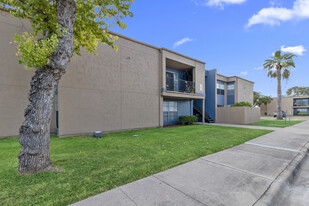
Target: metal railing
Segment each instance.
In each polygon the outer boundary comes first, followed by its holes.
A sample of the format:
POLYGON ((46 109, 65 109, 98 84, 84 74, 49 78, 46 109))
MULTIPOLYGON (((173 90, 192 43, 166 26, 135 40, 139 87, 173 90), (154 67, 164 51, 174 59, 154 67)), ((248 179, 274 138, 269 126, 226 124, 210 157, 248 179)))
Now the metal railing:
POLYGON ((173 91, 187 93, 195 93, 194 82, 190 81, 182 80, 183 79, 172 78, 166 77, 166 87, 167 91, 173 91))

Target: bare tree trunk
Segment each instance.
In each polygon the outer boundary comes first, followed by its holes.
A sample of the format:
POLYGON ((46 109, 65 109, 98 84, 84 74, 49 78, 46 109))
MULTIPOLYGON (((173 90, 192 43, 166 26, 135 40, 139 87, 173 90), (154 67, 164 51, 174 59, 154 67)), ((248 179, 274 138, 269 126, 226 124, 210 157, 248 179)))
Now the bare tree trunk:
POLYGON ((73 29, 75 21, 76 4, 74 0, 57 0, 58 16, 57 22, 66 30, 63 37, 58 37, 59 43, 55 51, 51 57, 49 65, 43 68, 38 68, 35 73, 31 81, 31 88, 29 94, 29 103, 25 111, 25 120, 20 129, 20 143, 22 147, 18 156, 19 160, 19 166, 18 170, 20 174, 25 174, 48 171, 59 171, 52 167, 52 163, 50 159, 50 124, 53 108, 53 100, 56 87, 59 81, 66 71, 73 53, 73 29))
POLYGON ((277 119, 279 120, 283 119, 282 116, 282 96, 281 81, 281 68, 280 65, 278 69, 277 67, 277 79, 278 83, 277 88, 278 104, 278 108, 277 119))

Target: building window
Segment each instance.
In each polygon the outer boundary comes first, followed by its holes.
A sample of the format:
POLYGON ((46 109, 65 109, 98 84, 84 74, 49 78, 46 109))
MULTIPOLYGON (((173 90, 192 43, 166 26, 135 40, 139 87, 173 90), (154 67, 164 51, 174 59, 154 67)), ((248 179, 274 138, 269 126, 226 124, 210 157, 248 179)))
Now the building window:
POLYGON ((309 99, 294 99, 294 101, 293 105, 296 106, 309 106, 309 99))
POLYGON ((235 102, 234 89, 235 91, 235 82, 228 82, 227 85, 227 105, 233 105, 235 102))
POLYGON ((219 81, 218 79, 217 84, 217 107, 224 107, 225 105, 225 83, 223 81, 219 81))
POLYGON ((225 86, 224 82, 221 81, 217 81, 217 94, 220 95, 224 95, 225 93, 225 86))
POLYGON ((175 101, 164 101, 163 104, 163 114, 164 122, 177 122, 178 120, 178 109, 177 102, 175 101))

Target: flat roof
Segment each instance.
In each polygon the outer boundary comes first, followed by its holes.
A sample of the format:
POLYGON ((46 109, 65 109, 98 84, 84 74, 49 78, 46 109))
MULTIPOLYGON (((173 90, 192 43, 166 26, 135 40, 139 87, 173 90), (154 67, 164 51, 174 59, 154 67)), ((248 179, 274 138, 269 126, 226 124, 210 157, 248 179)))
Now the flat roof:
POLYGON ((192 60, 195 61, 199 62, 203 64, 207 64, 205 62, 201 61, 185 55, 181 54, 169 49, 162 47, 161 48, 159 47, 154 46, 137 40, 129 37, 112 31, 107 31, 111 34, 115 36, 122 37, 120 38, 126 39, 133 42, 144 45, 145 46, 151 47, 151 48, 159 50, 164 50, 175 54, 192 60))
MULTIPOLYGON (((282 96, 282 98, 299 98, 300 99, 309 98, 309 96, 282 96)), ((277 99, 279 97, 272 97, 273 99, 277 99)))
POLYGON ((228 77, 220 74, 216 74, 225 78, 238 78, 248 82, 255 83, 255 82, 248 80, 238 76, 232 76, 228 77))
MULTIPOLYGON (((107 31, 111 34, 115 36, 122 37, 120 38, 126 39, 133 42, 144 45, 145 46, 155 49, 160 50, 165 50, 167 51, 175 54, 192 60, 195 61, 199 62, 203 64, 207 64, 204 62, 193 58, 176 52, 163 47, 158 47, 142 42, 129 37, 112 31, 107 31)), ((2 10, 9 13, 9 9, 1 7, 0 6, 0 10, 2 10)))

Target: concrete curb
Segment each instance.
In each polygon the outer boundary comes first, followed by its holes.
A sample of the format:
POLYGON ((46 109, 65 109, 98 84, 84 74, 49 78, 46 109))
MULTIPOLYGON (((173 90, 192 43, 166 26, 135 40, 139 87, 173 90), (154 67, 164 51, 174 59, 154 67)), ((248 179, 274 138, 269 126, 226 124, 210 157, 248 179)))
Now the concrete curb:
POLYGON ((253 206, 275 206, 280 205, 280 203, 289 193, 292 185, 295 180, 298 173, 309 151, 309 139, 305 145, 304 145, 300 151, 295 157, 270 185, 266 191, 263 194, 256 202, 253 206))

